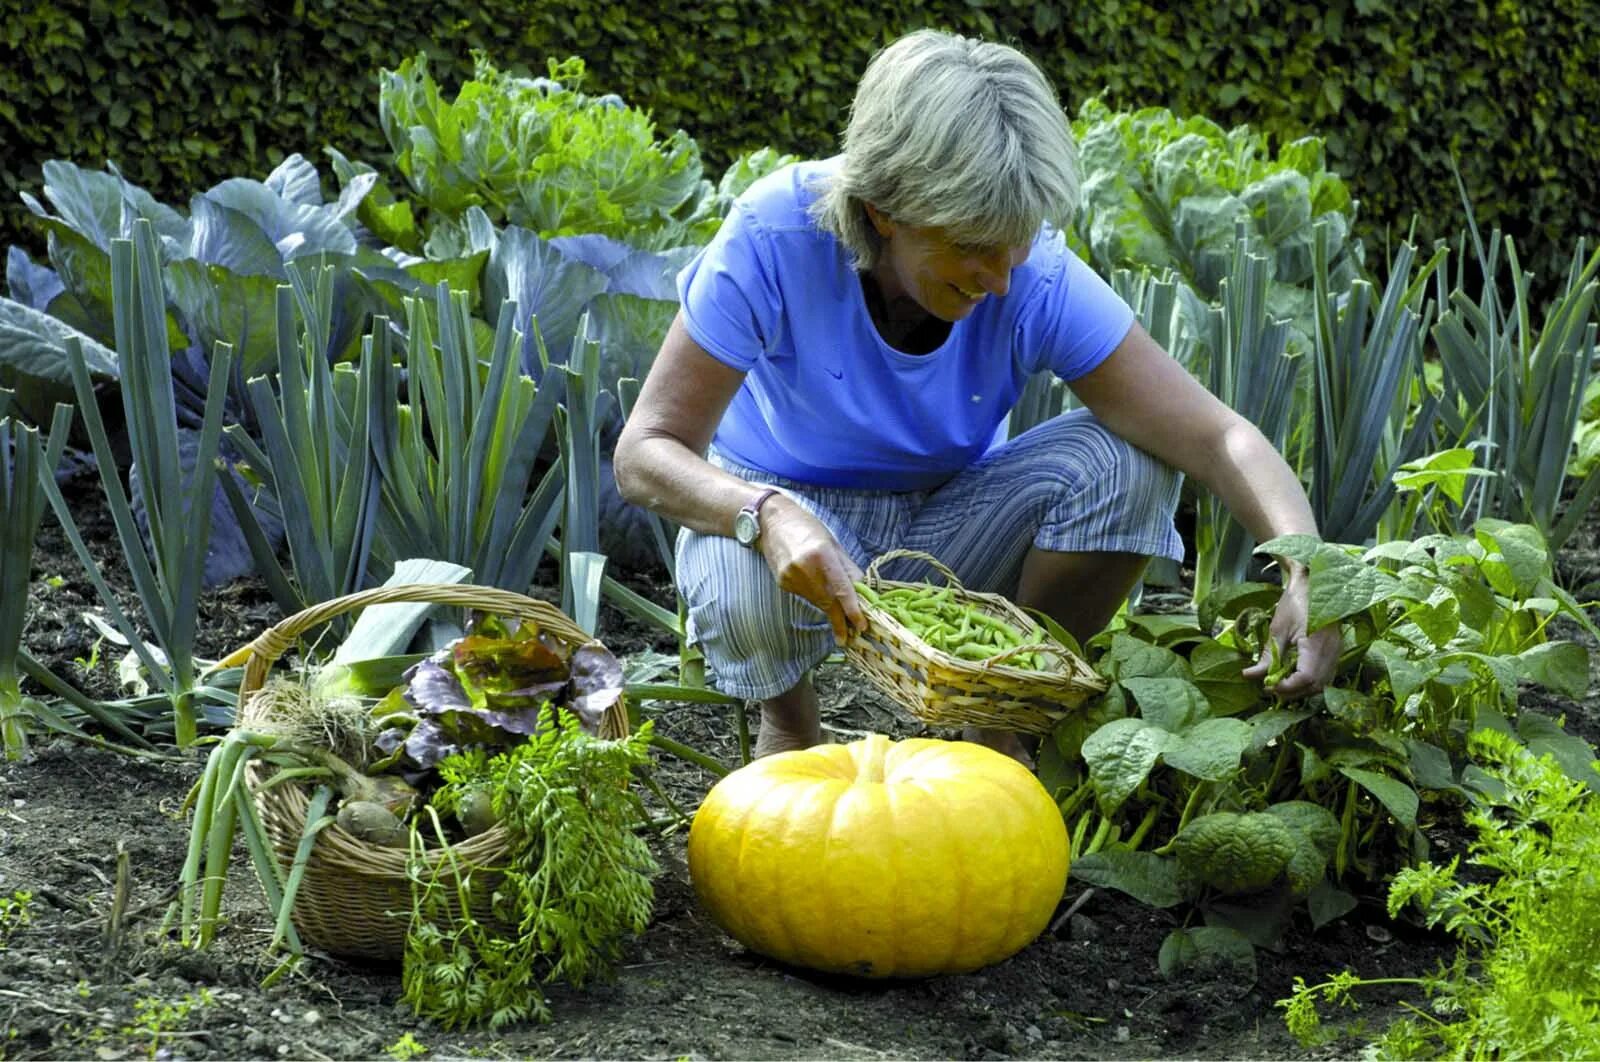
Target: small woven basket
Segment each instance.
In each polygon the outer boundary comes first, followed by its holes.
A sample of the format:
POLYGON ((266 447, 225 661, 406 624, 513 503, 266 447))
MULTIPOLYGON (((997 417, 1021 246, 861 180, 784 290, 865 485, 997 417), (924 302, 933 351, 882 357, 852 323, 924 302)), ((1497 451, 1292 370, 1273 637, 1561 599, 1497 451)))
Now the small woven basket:
MULTIPOLYGON (((407 870, 411 852, 367 844, 334 823, 319 832, 292 909, 292 920, 303 941, 335 955, 393 962, 402 959, 413 896, 407 870)), ((294 644, 300 634, 337 615, 371 605, 396 602, 420 602, 453 605, 531 621, 571 649, 596 641, 564 614, 548 603, 500 589, 459 584, 404 584, 361 591, 312 606, 271 627, 233 656, 249 653, 239 691, 239 726, 248 727, 260 717, 252 711, 255 693, 260 690, 273 663, 294 644)), ((246 769, 255 805, 284 874, 288 874, 305 827, 310 802, 305 788, 295 783, 262 788, 275 769, 254 761, 246 769)), ((482 834, 452 845, 449 856, 469 880, 467 892, 475 919, 494 925, 489 902, 500 876, 496 869, 510 852, 510 835, 497 825, 482 834)), ((454 897, 460 880, 450 868, 442 849, 429 852, 419 876, 442 883, 454 897)), ((630 732, 626 706, 620 698, 602 717, 601 737, 622 738, 630 732)))
POLYGON ((847 642, 844 656, 878 688, 922 722, 932 726, 966 726, 1038 734, 1049 732, 1057 721, 1107 687, 1103 679, 1083 660, 1052 636, 1030 615, 1001 595, 967 590, 947 567, 926 552, 894 549, 873 560, 863 579, 871 589, 918 588, 925 584, 882 579, 878 569, 886 562, 903 556, 924 561, 943 576, 961 602, 1011 624, 1037 645, 1025 645, 980 661, 963 660, 927 644, 882 608, 861 600, 869 625, 847 642), (1009 663, 1010 658, 1030 652, 1039 666, 1033 670, 1009 663))

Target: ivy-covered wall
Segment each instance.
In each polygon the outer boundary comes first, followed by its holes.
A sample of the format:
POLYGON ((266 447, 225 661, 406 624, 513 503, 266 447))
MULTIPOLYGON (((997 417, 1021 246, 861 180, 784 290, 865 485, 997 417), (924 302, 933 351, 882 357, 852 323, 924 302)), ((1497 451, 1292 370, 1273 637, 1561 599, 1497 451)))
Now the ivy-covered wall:
POLYGON ((1561 270, 1580 235, 1600 235, 1600 6, 1588 0, 1458 0, 1279 2, 1228 0, 1177 6, 1139 0, 1087 0, 1069 5, 978 0, 891 0, 874 4, 748 0, 668 5, 568 0, 442 0, 428 5, 301 0, 270 6, 220 0, 203 12, 154 0, 0 0, 0 240, 43 250, 17 195, 38 190, 40 163, 56 156, 95 166, 109 159, 165 201, 178 201, 228 175, 262 175, 284 154, 297 150, 320 162, 326 144, 381 166, 387 151, 376 121, 376 73, 421 49, 431 53, 437 77, 470 71, 470 49, 484 48, 499 66, 542 72, 546 57, 579 54, 588 62, 594 91, 615 91, 696 137, 714 169, 742 149, 768 144, 799 153, 830 152, 844 122, 853 82, 873 49, 907 29, 930 24, 1012 41, 1042 61, 1072 110, 1084 96, 1104 91, 1115 108, 1158 104, 1231 124, 1245 121, 1285 139, 1313 132, 1327 137, 1331 162, 1361 197, 1363 231, 1380 246, 1385 228, 1402 233, 1416 211, 1422 238, 1453 235, 1465 223, 1449 162, 1454 153, 1484 228, 1497 223, 1520 238, 1525 266, 1561 270))

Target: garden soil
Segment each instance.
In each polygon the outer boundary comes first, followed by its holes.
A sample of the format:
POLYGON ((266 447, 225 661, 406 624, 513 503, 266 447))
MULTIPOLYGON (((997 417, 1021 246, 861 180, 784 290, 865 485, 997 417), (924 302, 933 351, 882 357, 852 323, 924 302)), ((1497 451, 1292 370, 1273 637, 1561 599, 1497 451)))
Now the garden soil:
MULTIPOLYGON (((494 1030, 450 1031, 417 1020, 400 1000, 400 972, 317 955, 263 989, 278 960, 266 951, 272 925, 241 850, 225 895, 226 924, 208 951, 185 950, 164 924, 187 845, 184 798, 200 773, 200 758, 140 759, 74 742, 39 738, 25 761, 0 764, 0 899, 29 891, 28 923, 0 937, 0 1059, 123 1058, 683 1058, 734 1059, 1333 1058, 1359 1055, 1363 1019, 1371 1030, 1402 1011, 1403 994, 1374 994, 1361 1013, 1341 1016, 1346 1035, 1308 1051, 1287 1035, 1276 1001, 1288 995, 1296 975, 1314 979, 1349 968, 1369 977, 1423 975, 1454 953, 1449 939, 1385 917, 1380 894, 1367 895, 1353 914, 1319 931, 1300 924, 1278 952, 1262 952, 1253 984, 1229 971, 1163 979, 1157 950, 1179 917, 1072 881, 1056 918, 1041 938, 1007 961, 970 975, 885 983, 822 976, 754 956, 720 931, 695 902, 684 858, 685 828, 664 827, 650 841, 660 864, 653 919, 629 945, 614 983, 548 990, 554 1020, 494 1030)), ((99 697, 116 695, 115 656, 81 618, 99 604, 62 534, 50 523, 36 552, 27 644, 34 653, 99 697)), ((927 732, 870 691, 843 665, 824 665, 818 676, 827 726, 838 741, 878 731, 902 738, 927 732)), ((246 578, 208 594, 202 603, 202 655, 220 657, 281 618, 261 584, 246 578)), ((729 763, 739 756, 733 712, 704 706, 646 705, 660 732, 729 763)), ((96 486, 81 478, 65 485, 85 538, 129 609, 137 605, 96 486)), ((708 772, 662 756, 655 776, 675 804, 691 810, 714 779, 708 772)), ((1581 592, 1594 575, 1593 534, 1562 558, 1568 583, 1581 592)), ((619 616, 606 613, 601 632, 622 655, 654 647, 619 616)), ((1595 739, 1597 705, 1543 702, 1595 739)), ((1435 849, 1451 854, 1448 836, 1435 849)))

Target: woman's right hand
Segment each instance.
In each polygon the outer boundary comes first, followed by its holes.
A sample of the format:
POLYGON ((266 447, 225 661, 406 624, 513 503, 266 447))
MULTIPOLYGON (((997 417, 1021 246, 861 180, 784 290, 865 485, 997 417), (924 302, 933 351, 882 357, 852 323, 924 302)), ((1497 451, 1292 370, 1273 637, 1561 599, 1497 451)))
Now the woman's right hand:
POLYGON ((865 629, 867 620, 853 586, 864 574, 826 526, 811 513, 785 495, 774 495, 762 508, 759 547, 780 588, 806 599, 827 616, 838 644, 843 645, 853 632, 865 629))

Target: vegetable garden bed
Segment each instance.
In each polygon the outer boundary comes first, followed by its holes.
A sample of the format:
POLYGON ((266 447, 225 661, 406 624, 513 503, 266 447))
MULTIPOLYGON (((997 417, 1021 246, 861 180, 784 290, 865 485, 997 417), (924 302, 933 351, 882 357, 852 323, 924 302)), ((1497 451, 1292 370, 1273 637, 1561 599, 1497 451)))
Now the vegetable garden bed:
MULTIPOLYGON (((1315 933, 1299 923, 1281 952, 1261 951, 1254 986, 1227 972, 1191 971, 1169 981, 1157 971, 1157 950, 1182 916, 1070 880, 1066 902, 1043 937, 1013 958, 976 974, 902 983, 868 983, 804 973, 752 956, 719 931, 695 904, 684 859, 685 829, 650 835, 660 865, 654 916, 645 934, 628 944, 616 984, 549 989, 552 1024, 447 1032, 418 1021, 400 1001, 400 972, 318 961, 263 988, 271 967, 263 948, 273 928, 246 859, 236 858, 226 896, 228 923, 208 952, 183 950, 160 926, 183 861, 188 829, 180 808, 201 761, 143 761, 77 744, 40 741, 28 762, 0 764, 0 898, 26 889, 32 900, 0 911, 0 939, 7 975, 0 987, 0 1058, 119 1057, 247 1058, 498 1057, 917 1058, 1323 1057, 1355 1054, 1361 1041, 1348 1038, 1308 1051, 1289 1035, 1275 1001, 1288 995, 1296 976, 1312 981, 1348 967, 1367 977, 1424 975, 1456 951, 1452 939, 1385 916, 1381 894, 1363 895, 1355 912, 1315 933)), ((114 695, 114 656, 106 646, 87 675, 72 662, 94 658, 93 633, 79 617, 96 599, 55 525, 46 524, 35 561, 29 645, 51 667, 80 679, 95 695, 114 695)), ((819 676, 826 725, 843 739, 876 730, 900 737, 926 732, 839 665, 826 665, 819 676)), ((201 599, 202 656, 222 655, 280 617, 264 586, 246 578, 201 599)), ((646 706, 660 732, 732 763, 738 739, 728 710, 708 705, 646 706)), ((132 586, 115 562, 119 548, 92 477, 68 483, 68 499, 103 570, 132 605, 132 586)), ((715 780, 701 769, 663 756, 656 777, 675 802, 691 808, 715 780)), ((1574 588, 1600 580, 1593 522, 1570 539, 1561 567, 1574 588)), ((1568 715, 1568 726, 1593 741, 1600 736, 1600 697, 1578 704, 1543 698, 1536 707, 1568 715)), ((622 655, 653 647, 650 635, 609 610, 600 623, 609 644, 622 655)), ((1374 992, 1361 998, 1369 1029, 1382 1029, 1402 994, 1374 992)), ((1435 835, 1435 856, 1457 855, 1464 838, 1435 835)), ((634 584, 639 592, 664 598, 660 587, 634 584)))
MULTIPOLYGON (((1579 801, 1600 732, 1592 603, 1600 597, 1595 310, 1600 258, 1580 235, 1560 298, 1537 306, 1515 240, 1472 223, 1453 246, 1361 248, 1351 240, 1355 201, 1313 137, 1285 145, 1156 109, 1120 116, 1090 101, 1076 122, 1090 194, 1069 237, 1177 360, 1287 453, 1328 541, 1290 534, 1256 546, 1204 490, 1184 504, 1190 568, 1149 573, 1169 590, 1085 645, 1020 613, 915 615, 900 603, 816 678, 833 738, 948 736, 976 710, 1038 711, 1038 777, 1061 811, 1074 860, 1065 898, 1040 897, 1046 931, 1014 957, 966 976, 870 983, 800 971, 754 955, 716 928, 689 883, 686 817, 749 744, 732 700, 708 689, 674 588, 636 573, 671 568, 673 528, 619 500, 607 462, 676 305, 673 278, 751 181, 787 161, 770 147, 746 154, 712 185, 685 133, 658 136, 645 111, 581 91, 581 60, 551 65, 552 80, 504 76, 488 62, 448 106, 420 60, 383 75, 380 117, 411 198, 397 197, 369 164, 328 149, 339 196, 305 154, 168 207, 116 175, 54 159, 27 203, 49 245, 48 267, 12 247, 0 307, 0 408, 4 556, 0 646, 0 1059, 70 1057, 1312 1057, 1358 1055, 1378 1035, 1392 1056, 1600 1054, 1600 969, 1580 944, 1600 935, 1600 803, 1579 801), (396 814, 422 800, 448 871, 411 890, 403 968, 350 965, 288 917, 321 828, 395 843, 396 814), (1251 580, 1268 553, 1307 565, 1309 627, 1338 624, 1343 643, 1334 680, 1311 702, 1280 703, 1241 670, 1261 654, 1278 588, 1251 580), (543 616, 538 631, 342 611, 382 582, 457 605, 467 575, 543 616), (228 740, 212 747, 262 668, 205 668, 266 631, 252 658, 306 668, 245 705, 228 740), (269 815, 224 779, 270 774, 305 807, 269 815), (490 165, 438 158, 419 143, 495 144, 490 165), (899 707, 862 680, 865 650, 902 659, 883 677, 899 707), (311 614, 323 641, 291 651, 273 632, 311 614), (1415 1020, 1425 987, 1461 1005, 1443 1021, 1415 1020), (414 789, 394 801, 361 783, 394 767, 414 789), (546 695, 585 721, 540 730, 546 695), (501 755, 481 726, 534 738, 501 755), (62 456, 70 417, 58 400, 94 449, 62 456), (520 133, 549 126, 581 134, 537 142, 520 133), (1354 988, 1364 1028, 1336 1004, 1354 988), (476 842, 506 858, 469 867, 476 842), (363 685, 382 711, 342 697, 363 685), (624 890, 606 868, 638 870, 624 890)), ((336 882, 381 863, 379 912, 425 862, 419 812, 405 840, 316 892, 341 928, 362 924, 336 882)), ((1040 375, 1011 412, 1012 435, 1062 410, 1066 388, 1040 375)), ((339 954, 395 954, 363 929, 339 954)))

